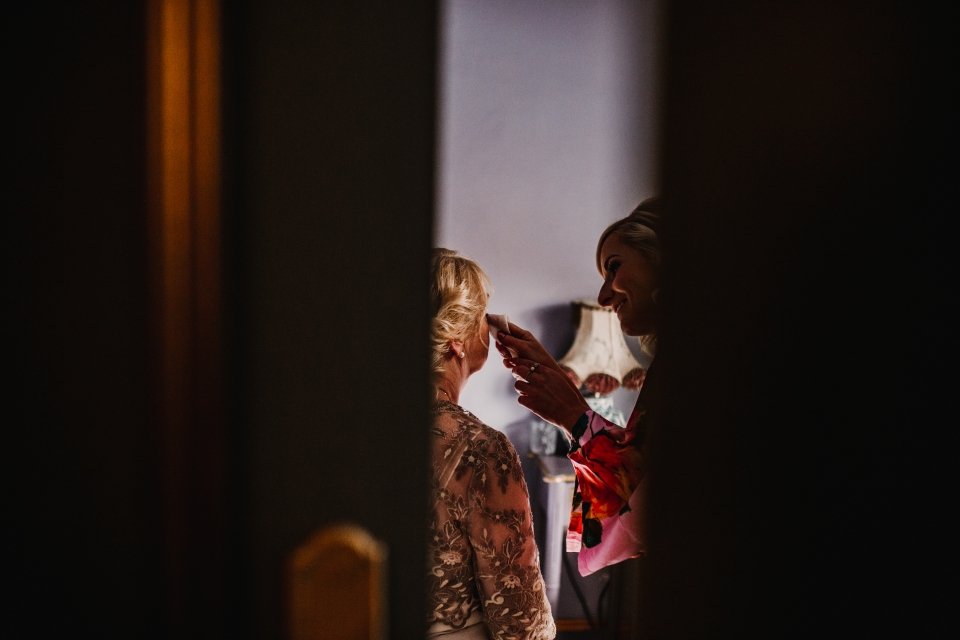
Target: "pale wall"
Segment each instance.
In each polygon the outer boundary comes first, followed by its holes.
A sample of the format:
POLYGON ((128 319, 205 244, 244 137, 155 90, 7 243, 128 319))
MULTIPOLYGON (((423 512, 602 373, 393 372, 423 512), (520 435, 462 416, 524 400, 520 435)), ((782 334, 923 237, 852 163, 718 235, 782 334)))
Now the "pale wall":
MULTIPOLYGON (((490 309, 535 332, 556 357, 562 356, 573 340, 569 311, 570 300, 596 297, 601 281, 594 265, 595 242, 604 228, 657 190, 656 89, 657 3, 647 0, 624 2, 619 0, 530 2, 492 2, 488 0, 450 0, 442 4, 436 245, 456 249, 481 263, 496 287, 490 309)), ((512 378, 501 366, 495 350, 487 367, 474 376, 461 397, 461 404, 500 430, 530 415, 516 401, 512 378)), ((615 395, 619 406, 628 414, 636 395, 622 390, 615 395)))

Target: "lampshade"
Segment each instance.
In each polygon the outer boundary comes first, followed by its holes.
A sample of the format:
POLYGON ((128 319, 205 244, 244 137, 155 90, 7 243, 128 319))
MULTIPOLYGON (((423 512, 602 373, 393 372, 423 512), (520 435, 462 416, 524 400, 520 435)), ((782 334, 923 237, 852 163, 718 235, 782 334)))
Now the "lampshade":
POLYGON ((571 303, 580 310, 579 326, 575 340, 569 351, 559 362, 561 366, 577 386, 584 386, 592 392, 603 395, 611 393, 620 386, 633 390, 639 389, 645 377, 645 370, 633 356, 626 343, 617 318, 612 309, 602 307, 591 301, 582 300, 571 303))

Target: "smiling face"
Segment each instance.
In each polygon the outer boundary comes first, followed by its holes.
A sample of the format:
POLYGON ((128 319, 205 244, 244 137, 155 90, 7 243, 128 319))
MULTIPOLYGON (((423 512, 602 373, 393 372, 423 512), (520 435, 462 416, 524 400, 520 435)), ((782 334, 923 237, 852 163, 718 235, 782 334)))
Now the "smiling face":
POLYGON ((648 259, 642 254, 625 243, 619 238, 617 233, 613 233, 605 240, 601 250, 601 264, 604 281, 598 296, 598 303, 604 307, 609 307, 615 310, 623 331, 629 336, 643 336, 655 333, 657 322, 657 310, 654 295, 658 287, 656 273, 648 259))

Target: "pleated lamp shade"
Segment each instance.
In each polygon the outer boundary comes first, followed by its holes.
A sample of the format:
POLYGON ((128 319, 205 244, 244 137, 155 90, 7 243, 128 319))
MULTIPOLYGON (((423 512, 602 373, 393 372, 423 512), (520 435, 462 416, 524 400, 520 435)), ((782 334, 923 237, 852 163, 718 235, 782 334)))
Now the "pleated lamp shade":
POLYGON ((577 387, 583 386, 593 393, 604 395, 611 393, 620 386, 633 390, 639 389, 645 377, 645 370, 633 356, 626 343, 617 318, 612 309, 601 307, 594 302, 584 300, 572 302, 580 310, 580 322, 575 340, 569 352, 558 362, 577 387))

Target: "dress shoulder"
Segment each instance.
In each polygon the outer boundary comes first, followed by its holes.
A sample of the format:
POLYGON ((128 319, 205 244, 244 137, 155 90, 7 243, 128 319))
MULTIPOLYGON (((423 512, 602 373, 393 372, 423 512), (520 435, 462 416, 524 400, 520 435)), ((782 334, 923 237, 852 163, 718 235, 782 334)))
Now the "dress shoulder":
MULTIPOLYGON (((468 475, 483 488, 490 498, 495 497, 489 492, 506 494, 511 483, 519 485, 524 495, 527 493, 519 457, 513 445, 505 434, 486 425, 471 413, 450 402, 441 401, 434 405, 434 428, 441 450, 436 452, 435 460, 444 462, 448 469, 456 465, 454 477, 458 481, 468 475)), ((449 479, 449 474, 441 472, 441 476, 449 479)))
POLYGON ((441 423, 445 425, 459 425, 464 429, 470 431, 478 431, 488 430, 493 432, 497 432, 485 424, 473 414, 454 403, 446 400, 442 400, 434 403, 431 412, 434 418, 434 423, 441 423))

